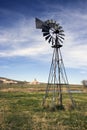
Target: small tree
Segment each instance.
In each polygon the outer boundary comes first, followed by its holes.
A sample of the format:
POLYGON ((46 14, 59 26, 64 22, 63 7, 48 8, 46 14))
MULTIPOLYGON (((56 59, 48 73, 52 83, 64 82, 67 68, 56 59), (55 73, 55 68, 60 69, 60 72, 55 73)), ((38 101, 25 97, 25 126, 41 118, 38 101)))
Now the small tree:
POLYGON ((82 82, 83 86, 87 88, 87 80, 83 80, 82 82))

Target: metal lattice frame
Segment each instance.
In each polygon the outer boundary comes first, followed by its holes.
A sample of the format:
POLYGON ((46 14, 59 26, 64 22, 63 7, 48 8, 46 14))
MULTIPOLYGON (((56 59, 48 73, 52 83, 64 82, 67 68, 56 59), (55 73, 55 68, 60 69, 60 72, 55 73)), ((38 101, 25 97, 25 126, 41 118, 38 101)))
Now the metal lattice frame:
POLYGON ((52 60, 49 74, 48 83, 46 88, 46 92, 44 97, 43 99, 43 103, 42 105, 44 106, 48 104, 49 105, 52 107, 58 106, 63 107, 62 96, 62 87, 65 86, 67 87, 67 91, 69 95, 69 97, 72 103, 73 107, 75 107, 75 104, 73 100, 72 96, 70 92, 70 89, 66 73, 62 57, 61 53, 60 48, 54 48, 52 60), (49 104, 48 102, 49 99, 49 104))

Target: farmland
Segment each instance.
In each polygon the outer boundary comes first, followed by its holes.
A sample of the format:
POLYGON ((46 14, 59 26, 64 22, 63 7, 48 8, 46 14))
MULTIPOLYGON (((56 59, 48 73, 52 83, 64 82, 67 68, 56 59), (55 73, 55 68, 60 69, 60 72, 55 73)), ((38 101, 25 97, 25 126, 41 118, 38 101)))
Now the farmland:
POLYGON ((73 90, 83 90, 83 92, 81 93, 73 93, 72 95, 76 103, 76 107, 75 109, 71 109, 69 108, 69 104, 67 103, 68 97, 67 93, 64 93, 64 105, 67 106, 64 110, 60 110, 52 111, 42 107, 41 105, 43 96, 44 96, 45 84, 36 85, 24 85, 20 84, 22 85, 1 85, 0 88, 0 130, 87 130, 87 96, 86 89, 82 89, 84 88, 82 86, 78 86, 72 85, 71 88, 73 90))

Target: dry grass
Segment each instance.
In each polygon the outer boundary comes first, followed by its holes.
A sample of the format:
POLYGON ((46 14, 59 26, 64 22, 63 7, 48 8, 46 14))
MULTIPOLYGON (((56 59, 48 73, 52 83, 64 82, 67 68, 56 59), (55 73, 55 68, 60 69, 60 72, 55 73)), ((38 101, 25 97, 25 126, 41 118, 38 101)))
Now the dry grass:
MULTIPOLYGON (((40 86, 23 86, 25 87, 17 86, 8 86, 10 87, 5 87, 0 90, 0 130, 87 130, 87 94, 85 93, 81 93, 73 94, 73 96, 76 102, 76 109, 72 109, 72 104, 71 104, 68 96, 67 93, 64 93, 63 100, 64 105, 65 109, 63 110, 50 111, 50 109, 43 108, 41 105, 43 96, 45 94, 42 92, 38 91, 38 88, 40 88, 40 86), (34 88, 35 87, 37 88, 34 88)), ((43 88, 45 87, 43 86, 42 86, 43 88)))

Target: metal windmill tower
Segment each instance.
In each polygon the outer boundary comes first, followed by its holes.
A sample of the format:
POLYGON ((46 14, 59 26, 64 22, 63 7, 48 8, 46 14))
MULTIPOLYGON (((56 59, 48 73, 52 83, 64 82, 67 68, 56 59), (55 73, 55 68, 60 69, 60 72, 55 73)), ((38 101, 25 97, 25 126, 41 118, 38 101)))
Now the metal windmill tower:
POLYGON ((62 91, 62 87, 66 86, 69 94, 69 99, 70 97, 73 108, 75 106, 72 96, 70 92, 69 85, 65 69, 62 56, 61 54, 61 50, 59 49, 64 45, 62 45, 64 38, 65 34, 64 36, 64 30, 63 32, 62 26, 61 26, 52 20, 48 20, 44 22, 37 18, 36 19, 36 28, 38 29, 42 29, 43 35, 48 42, 49 43, 53 44, 52 45, 51 47, 53 48, 53 53, 51 65, 48 79, 48 83, 46 88, 46 92, 44 97, 43 100, 43 106, 45 106, 47 104, 53 108, 63 108, 63 104, 62 91))

